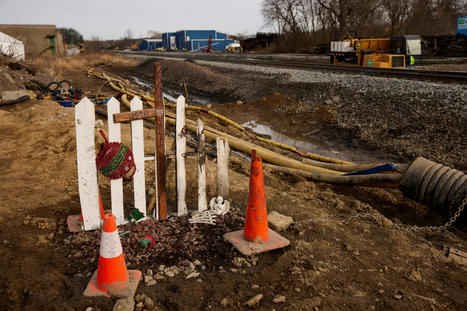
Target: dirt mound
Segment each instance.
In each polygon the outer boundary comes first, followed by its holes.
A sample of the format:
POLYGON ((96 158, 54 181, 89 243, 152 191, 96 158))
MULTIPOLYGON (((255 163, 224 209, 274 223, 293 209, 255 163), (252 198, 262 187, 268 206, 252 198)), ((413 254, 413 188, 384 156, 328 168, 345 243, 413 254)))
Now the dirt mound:
MULTIPOLYGON (((119 227, 119 231, 129 233, 120 237, 127 264, 133 267, 153 267, 161 264, 168 265, 186 265, 187 262, 197 260, 205 264, 208 269, 212 269, 221 266, 231 265, 231 260, 236 254, 230 245, 223 242, 222 235, 228 232, 241 229, 244 221, 242 212, 238 209, 232 209, 229 215, 217 217, 215 225, 190 225, 187 217, 172 217, 165 221, 157 221, 153 219, 137 223, 130 223, 119 227), (146 247, 139 243, 150 236, 154 239, 154 246, 146 247)), ((89 258, 93 262, 99 258, 100 231, 84 232, 68 237, 65 241, 69 246, 70 257, 76 262, 80 262, 79 272, 86 273, 89 269, 89 258)))
POLYGON ((0 55, 0 90, 3 91, 18 90, 27 89, 36 91, 40 91, 49 83, 53 80, 53 73, 49 70, 45 68, 41 69, 30 63, 23 61, 20 62, 14 61, 11 58, 0 55))
POLYGON ((271 78, 260 75, 238 71, 234 75, 226 74, 222 71, 205 66, 201 66, 191 61, 180 61, 154 58, 146 61, 134 68, 133 75, 139 75, 143 74, 148 81, 152 81, 153 77, 153 64, 155 60, 161 63, 162 71, 162 78, 164 83, 172 87, 182 90, 185 82, 190 93, 199 94, 207 94, 224 101, 239 100, 251 100, 256 99, 260 96, 264 96, 269 95, 270 88, 260 88, 257 86, 266 84, 270 86, 273 82, 271 78))

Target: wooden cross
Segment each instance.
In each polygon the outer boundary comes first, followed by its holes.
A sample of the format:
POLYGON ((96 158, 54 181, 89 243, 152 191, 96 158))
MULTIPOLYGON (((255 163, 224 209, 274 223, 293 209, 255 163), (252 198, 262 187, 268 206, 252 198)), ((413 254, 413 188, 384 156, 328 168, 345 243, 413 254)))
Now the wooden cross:
POLYGON ((155 62, 154 65, 154 88, 155 86, 154 96, 155 102, 154 109, 146 109, 114 114, 113 117, 113 123, 120 123, 135 120, 140 120, 148 118, 155 118, 155 128, 156 146, 155 150, 156 170, 156 207, 156 219, 163 220, 167 218, 166 187, 166 166, 165 161, 166 157, 165 142, 165 109, 162 94, 161 68, 159 63, 155 62))

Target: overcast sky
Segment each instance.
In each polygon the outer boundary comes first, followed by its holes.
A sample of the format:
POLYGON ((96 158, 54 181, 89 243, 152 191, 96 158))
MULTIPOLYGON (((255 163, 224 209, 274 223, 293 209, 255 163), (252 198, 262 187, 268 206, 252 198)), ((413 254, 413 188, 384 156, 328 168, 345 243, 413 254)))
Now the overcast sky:
POLYGON ((157 30, 163 32, 187 29, 213 29, 232 34, 243 33, 254 34, 258 31, 263 30, 263 19, 260 11, 262 0, 118 0, 0 0, 0 24, 54 24, 58 27, 72 27, 79 31, 87 40, 96 35, 101 39, 117 39, 123 36, 126 29, 131 29, 135 37, 143 37, 148 35, 148 30, 157 30))

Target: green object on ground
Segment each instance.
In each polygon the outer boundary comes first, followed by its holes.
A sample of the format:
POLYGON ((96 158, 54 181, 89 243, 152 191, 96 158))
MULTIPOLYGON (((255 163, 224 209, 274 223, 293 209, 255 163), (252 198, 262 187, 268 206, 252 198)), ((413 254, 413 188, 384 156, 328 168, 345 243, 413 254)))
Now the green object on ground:
POLYGON ((142 245, 142 246, 146 248, 152 243, 151 239, 147 238, 146 239, 140 240, 137 241, 142 245))
POLYGON ((128 218, 129 222, 130 221, 134 220, 137 221, 145 217, 143 213, 141 212, 136 208, 131 212, 131 213, 128 218))
POLYGON ((120 238, 121 237, 127 235, 133 231, 124 231, 126 232, 119 233, 120 238))

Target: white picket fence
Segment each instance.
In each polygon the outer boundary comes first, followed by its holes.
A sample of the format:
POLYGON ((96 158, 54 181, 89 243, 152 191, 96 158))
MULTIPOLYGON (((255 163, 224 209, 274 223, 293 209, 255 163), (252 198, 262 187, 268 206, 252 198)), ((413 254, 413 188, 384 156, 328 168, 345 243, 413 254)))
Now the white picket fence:
MULTIPOLYGON (((101 222, 99 200, 99 192, 97 176, 95 142, 94 138, 95 128, 95 108, 93 103, 85 97, 75 107, 75 114, 78 178, 80 199, 84 230, 90 230, 99 229, 101 222)), ((131 135, 132 141, 131 146, 136 166, 136 171, 133 177, 134 189, 134 206, 147 217, 146 210, 145 161, 155 161, 155 157, 144 158, 144 148, 143 119, 131 121, 131 135)), ((186 152, 185 121, 185 98, 181 96, 177 99, 176 136, 177 214, 180 216, 188 214, 187 205, 185 200, 186 188, 186 179, 185 160, 186 152)), ((221 139, 217 139, 218 151, 218 194, 228 198, 228 166, 229 150, 228 143, 221 139)), ((124 214, 123 179, 111 180, 111 209, 117 220, 117 226, 126 223, 124 214)), ((113 97, 107 102, 108 124, 108 138, 110 142, 121 142, 121 124, 114 122, 113 114, 120 113, 120 102, 113 97)), ((198 210, 207 210, 206 187, 206 176, 205 159, 198 161, 198 210)), ((144 109, 141 101, 138 97, 134 97, 130 102, 132 111, 144 109)), ((198 127, 199 134, 198 139, 204 144, 203 124, 199 120, 198 127)), ((158 220, 157 205, 155 211, 155 216, 158 220)), ((154 175, 155 184, 158 180, 154 175)))

